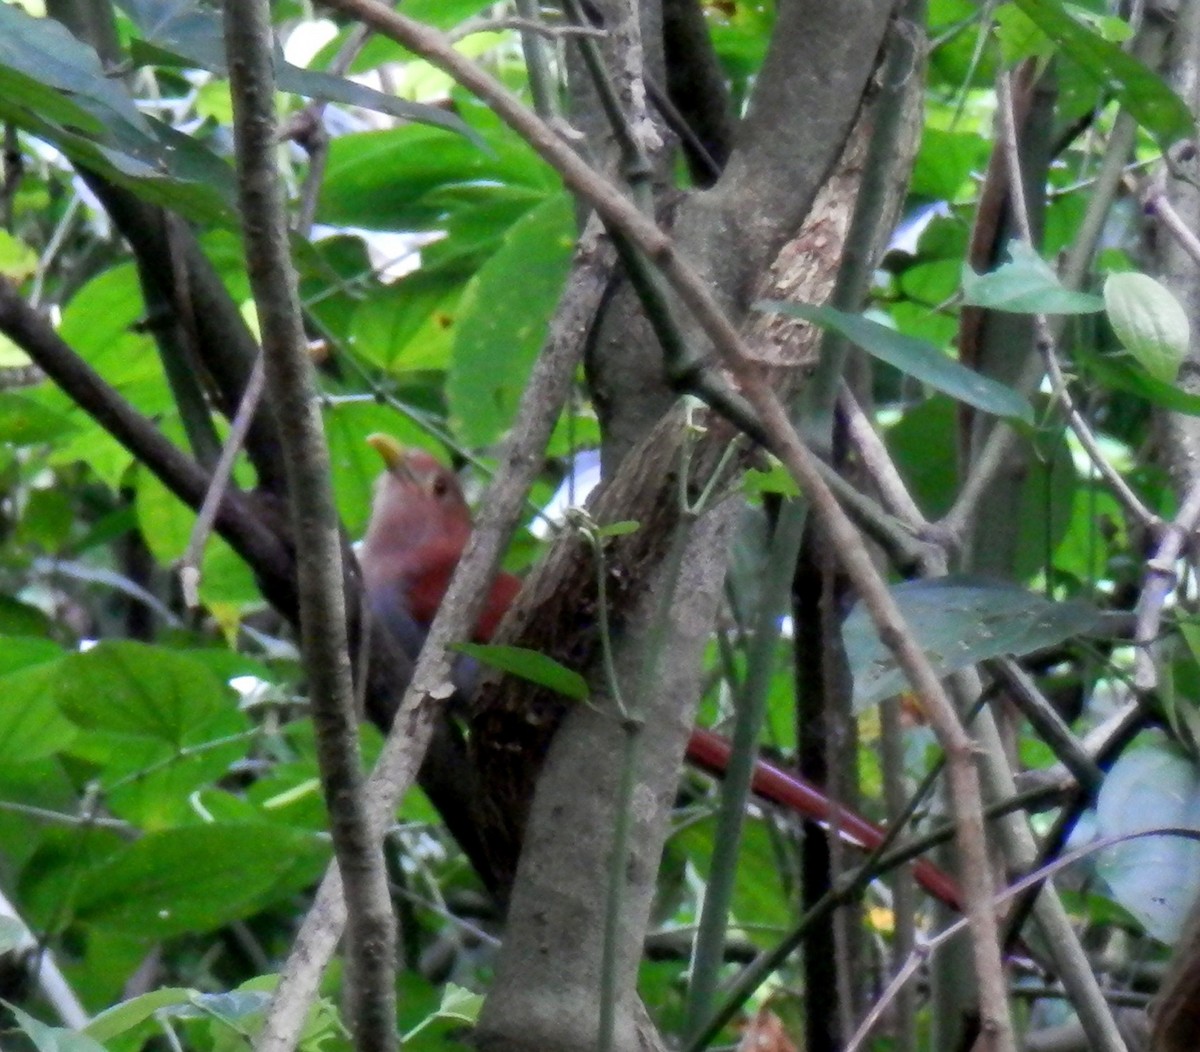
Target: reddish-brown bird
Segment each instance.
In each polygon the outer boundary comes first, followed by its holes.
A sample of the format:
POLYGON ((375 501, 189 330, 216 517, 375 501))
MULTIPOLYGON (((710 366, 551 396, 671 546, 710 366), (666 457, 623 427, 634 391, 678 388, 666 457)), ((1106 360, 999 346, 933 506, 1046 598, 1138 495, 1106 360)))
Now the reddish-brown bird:
MULTIPOLYGON (((388 625, 411 658, 418 653, 472 530, 470 511, 455 473, 424 451, 405 449, 389 436, 374 433, 367 440, 382 458, 386 469, 377 482, 370 521, 359 555, 364 584, 374 615, 388 625)), ((829 823, 833 809, 828 798, 816 787, 772 764, 758 760, 751 786, 758 795, 816 822, 829 823)), ((495 579, 473 636, 476 642, 488 642, 520 588, 520 579, 504 572, 495 579)), ((695 728, 688 743, 687 757, 695 766, 721 778, 729 762, 730 744, 711 731, 695 728)), ((842 837, 869 850, 881 843, 885 833, 878 826, 843 808, 838 808, 837 823, 842 837)), ((956 908, 961 901, 955 881, 926 861, 917 861, 913 875, 928 892, 956 908)))

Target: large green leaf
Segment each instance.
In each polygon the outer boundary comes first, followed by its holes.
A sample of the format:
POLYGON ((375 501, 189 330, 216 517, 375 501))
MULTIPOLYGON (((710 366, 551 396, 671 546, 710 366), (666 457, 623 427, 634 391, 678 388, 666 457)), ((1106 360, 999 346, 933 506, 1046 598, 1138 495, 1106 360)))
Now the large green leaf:
POLYGON ((1094 313, 1104 309, 1104 300, 1099 297, 1070 290, 1062 285, 1054 271, 1033 249, 1023 242, 1015 240, 1009 243, 1009 261, 988 274, 978 275, 964 263, 962 271, 963 303, 988 309, 1017 313, 1040 314, 1071 314, 1094 313))
POLYGON ((571 198, 560 194, 529 212, 509 229, 501 248, 473 277, 462 300, 447 391, 453 425, 468 445, 485 445, 496 440, 511 423, 530 370, 545 338, 547 324, 566 280, 574 243, 574 220, 571 198))
POLYGON ((1194 126, 1192 115, 1183 101, 1154 73, 1133 56, 1070 17, 1058 0, 1011 0, 1015 5, 1096 81, 1115 94, 1125 108, 1165 146, 1193 134, 1194 126))
POLYGON ((1178 300, 1168 288, 1148 275, 1130 272, 1109 274, 1104 286, 1104 300, 1110 323, 1122 345, 1154 379, 1170 385, 1174 382, 1190 347, 1190 323, 1186 312, 1178 300))
POLYGON ((957 363, 930 344, 906 335, 859 315, 845 313, 832 308, 763 300, 755 308, 786 314, 839 333, 868 353, 958 400, 995 415, 1033 422, 1032 408, 1026 399, 1015 391, 957 363))
POLYGON ((54 686, 60 680, 61 660, 30 663, 0 677, 0 766, 25 763, 54 754, 66 748, 75 736, 75 729, 61 714, 54 701, 54 686))
POLYGON ((82 882, 75 909, 80 919, 99 926, 125 928, 151 941, 187 932, 206 932, 254 912, 273 891, 283 894, 295 889, 298 862, 314 873, 329 852, 317 837, 266 824, 196 826, 148 834, 90 871, 82 882))
POLYGON ((449 364, 461 297, 469 275, 456 267, 438 268, 421 268, 392 284, 375 290, 357 306, 351 321, 350 340, 354 351, 377 367, 395 373, 432 369, 445 370, 449 364))
POLYGON ((65 413, 13 392, 0 392, 0 442, 21 445, 39 444, 53 440, 75 429, 76 423, 65 413))
MULTIPOLYGON (((1011 584, 958 577, 947 577, 893 585, 892 595, 938 676, 943 676, 1000 655, 1020 656, 1061 643, 1066 639, 1098 631, 1102 617, 1093 606, 1079 601, 1056 603, 1011 584)), ((860 602, 845 621, 844 634, 848 659, 854 678, 854 707, 859 711, 905 690, 908 682, 892 654, 879 639, 869 615, 860 602)))
MULTIPOLYGON (((1097 799, 1097 834, 1102 837, 1122 836, 1156 827, 1186 827, 1200 830, 1200 773, 1194 760, 1156 734, 1141 745, 1126 751, 1107 774, 1097 799)), ((1151 836, 1130 840, 1104 850, 1097 867, 1119 903, 1137 917, 1152 936, 1168 943, 1176 941, 1200 884, 1200 842, 1179 837, 1151 836)))
POLYGON ((319 200, 318 217, 321 222, 383 230, 414 230, 443 229, 457 211, 485 205, 498 198, 509 199, 517 187, 538 200, 553 192, 558 181, 528 146, 506 133, 489 134, 486 153, 465 140, 429 128, 413 125, 393 129, 340 136, 330 144, 328 165, 319 200), (457 200, 446 197, 451 188, 458 194, 457 200))
POLYGON ((59 665, 60 681, 56 698, 66 716, 81 728, 100 730, 133 737, 151 738, 179 749, 205 741, 213 724, 233 707, 231 692, 204 663, 182 653, 130 641, 108 641, 82 653, 68 655, 59 665))

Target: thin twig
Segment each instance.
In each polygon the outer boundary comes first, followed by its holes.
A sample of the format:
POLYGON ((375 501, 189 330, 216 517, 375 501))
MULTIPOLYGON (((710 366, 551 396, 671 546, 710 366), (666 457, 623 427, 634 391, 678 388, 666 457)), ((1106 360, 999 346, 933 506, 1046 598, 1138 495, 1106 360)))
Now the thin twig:
MULTIPOLYGON (((1090 460, 1130 515, 1146 526, 1155 526, 1159 521, 1158 516, 1149 510, 1105 457, 1091 428, 1077 409, 1060 366, 1055 339, 1045 314, 1035 313, 1033 319, 1037 344, 1056 397, 1060 402, 1071 429, 1090 460)), ((1028 245, 1033 246, 1033 234, 1020 173, 1019 149, 1013 111, 1012 83, 1007 72, 1001 74, 998 87, 998 98, 1002 139, 1009 172, 1009 199, 1020 236, 1028 245)))
POLYGON ((263 358, 260 354, 249 377, 245 391, 214 469, 211 481, 190 534, 188 545, 179 565, 180 581, 185 605, 194 610, 200 606, 199 587, 201 572, 200 565, 205 545, 212 530, 217 510, 232 479, 233 467, 258 408, 263 391, 265 374, 263 358))
POLYGON ((456 43, 476 33, 509 30, 515 30, 532 33, 552 39, 576 37, 591 37, 603 40, 608 34, 604 28, 580 25, 554 25, 538 20, 514 16, 500 18, 482 18, 469 20, 447 33, 447 38, 456 43))
MULTIPOLYGON (((23 300, 11 282, 0 277, 0 330, 32 358, 67 396, 164 483, 169 490, 189 507, 199 508, 209 487, 209 475, 191 458, 165 438, 154 421, 138 412, 67 345, 49 324, 23 300)), ((293 562, 275 534, 252 507, 245 494, 232 491, 222 501, 215 521, 222 534, 259 574, 277 582, 290 579, 293 562)))
POLYGON ((844 417, 848 438, 878 492, 884 508, 901 520, 906 527, 918 536, 924 535, 930 526, 914 500, 875 428, 848 387, 843 383, 838 394, 838 407, 844 417))
POLYGON ((1196 264, 1200 266, 1200 239, 1185 223, 1161 188, 1154 188, 1146 196, 1144 200, 1146 208, 1159 218, 1166 228, 1196 264))
MULTIPOLYGON (((1175 836, 1193 840, 1200 840, 1200 831, 1191 828, 1171 826, 1154 828, 1096 840, 1047 864, 1006 888, 994 897, 994 904, 998 906, 1035 887, 1077 862, 1100 851, 1130 841, 1151 836, 1175 836)), ((846 1047, 844 1052, 858 1052, 878 1020, 895 998, 900 988, 916 974, 922 964, 939 948, 963 930, 969 924, 965 918, 955 922, 928 940, 911 955, 878 999, 856 1033, 846 1047)))
POLYGON ((1185 545, 1193 535, 1200 520, 1200 480, 1196 480, 1186 493, 1175 517, 1165 528, 1156 551, 1146 562, 1142 588, 1135 610, 1135 625, 1133 639, 1135 651, 1134 684, 1139 692, 1148 692, 1158 685, 1158 675, 1151 647, 1158 634, 1165 602, 1177 583, 1176 565, 1185 545))

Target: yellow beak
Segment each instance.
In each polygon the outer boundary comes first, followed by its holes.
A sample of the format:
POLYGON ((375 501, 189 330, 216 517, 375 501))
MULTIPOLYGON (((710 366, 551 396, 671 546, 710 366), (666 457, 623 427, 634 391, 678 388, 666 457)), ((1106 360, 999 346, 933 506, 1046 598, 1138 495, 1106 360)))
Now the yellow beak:
POLYGON ((409 452, 391 436, 383 433, 373 433, 367 437, 366 441, 380 456, 389 472, 406 474, 411 474, 407 461, 409 452))

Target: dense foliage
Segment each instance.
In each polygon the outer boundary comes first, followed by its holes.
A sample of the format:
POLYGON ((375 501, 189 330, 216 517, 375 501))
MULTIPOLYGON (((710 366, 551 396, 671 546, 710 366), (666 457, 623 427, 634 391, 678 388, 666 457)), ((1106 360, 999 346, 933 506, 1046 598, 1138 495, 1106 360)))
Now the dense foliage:
MULTIPOLYGON (((1008 762, 1036 789, 1027 800, 1042 862, 1151 828, 1200 827, 1200 642, 1192 541, 1200 481, 1186 434, 1199 409, 1189 331, 1197 260, 1173 261, 1161 171, 1167 154, 1186 198, 1192 116, 1156 68, 1164 29, 1154 4, 1134 5, 1141 22, 1095 2, 930 0, 921 34, 923 123, 906 194, 861 311, 791 302, 760 307, 813 323, 856 347, 845 375, 882 444, 860 444, 843 403, 830 461, 869 500, 855 512, 933 669, 994 705, 1008 762), (1032 246, 1006 187, 1001 109, 1013 106, 1032 246), (955 518, 989 437, 1007 426, 1018 438, 964 518, 955 518), (915 512, 893 498, 903 480, 915 512)), ((0 923, 7 1020, 43 1050, 84 1044, 45 1025, 80 1028, 113 1052, 154 1042, 215 1052, 248 1044, 331 849, 293 616, 219 532, 201 533, 197 604, 180 584, 197 514, 95 406, 47 378, 11 325, 1 323, 0 480, 0 891, 10 905, 0 923)), ((486 105, 424 59, 292 0, 272 8, 279 43, 280 171, 294 207, 293 253, 342 524, 349 538, 363 535, 380 461, 363 437, 383 431, 457 465, 472 500, 489 480, 572 269, 582 208, 555 171, 486 105)), ((115 33, 87 38, 69 12, 0 5, 0 116, 5 128, 0 274, 116 394, 211 470, 235 409, 217 366, 194 349, 213 337, 171 304, 190 277, 180 238, 193 236, 235 310, 257 331, 238 218, 229 90, 219 11, 195 2, 91 3, 115 33), (129 203, 159 207, 160 272, 130 250, 129 203)), ((929 718, 820 538, 804 546, 782 635, 756 651, 756 630, 773 632, 771 538, 797 491, 778 461, 762 457, 747 475, 722 608, 707 640, 700 722, 726 730, 764 660, 767 709, 757 743, 782 765, 820 775, 845 805, 883 823, 914 792, 909 840, 945 827, 946 806, 924 781, 942 762, 929 718), (835 654, 854 684, 814 712, 802 702, 813 652, 805 616, 837 609, 835 654)), ((415 1050, 459 1042, 487 993, 504 927, 498 909, 426 795, 407 792, 385 842, 400 931, 399 1028, 415 1050)), ((1159 835, 1086 851, 1058 884, 1093 970, 1124 1005, 1147 1006, 1200 883, 1200 843, 1159 835)), ((638 988, 664 1035, 696 1036, 686 999, 694 934, 717 851, 719 782, 687 770, 678 786, 638 988)), ((806 937, 800 917, 859 855, 834 845, 822 878, 798 845, 826 839, 788 809, 751 802, 742 831, 723 957, 729 979, 757 954, 806 937)), ((841 1012, 858 1021, 908 951, 947 922, 905 885, 873 882, 827 944, 843 973, 841 1012)), ((583 480, 604 435, 581 367, 505 564, 525 573, 552 543, 540 513, 564 479, 583 480)), ((527 99, 526 54, 507 2, 406 0, 403 13, 452 33, 462 51, 527 99)), ((734 1041, 737 1027, 780 1050, 813 1035, 812 965, 776 961, 715 1040, 734 1041)), ((707 3, 703 13, 734 115, 751 99, 776 21, 771 3, 707 3)), ((1072 1017, 1053 959, 1026 928, 1008 973, 1020 1030, 1035 1040, 1072 1017)), ((889 1016, 870 1047, 950 1047, 922 996, 911 1017, 889 1016)), ((309 1050, 348 1047, 334 965, 301 1042, 309 1050)), ((251 439, 232 471, 233 485, 278 494, 251 439)), ((540 38, 564 100, 573 35, 540 38)), ((667 167, 681 192, 704 181, 676 157, 667 167)), ((509 666, 534 679, 560 675, 516 654, 509 666)), ((364 762, 378 756, 381 733, 364 723, 364 762)), ((638 523, 592 534, 597 550, 638 523)))

